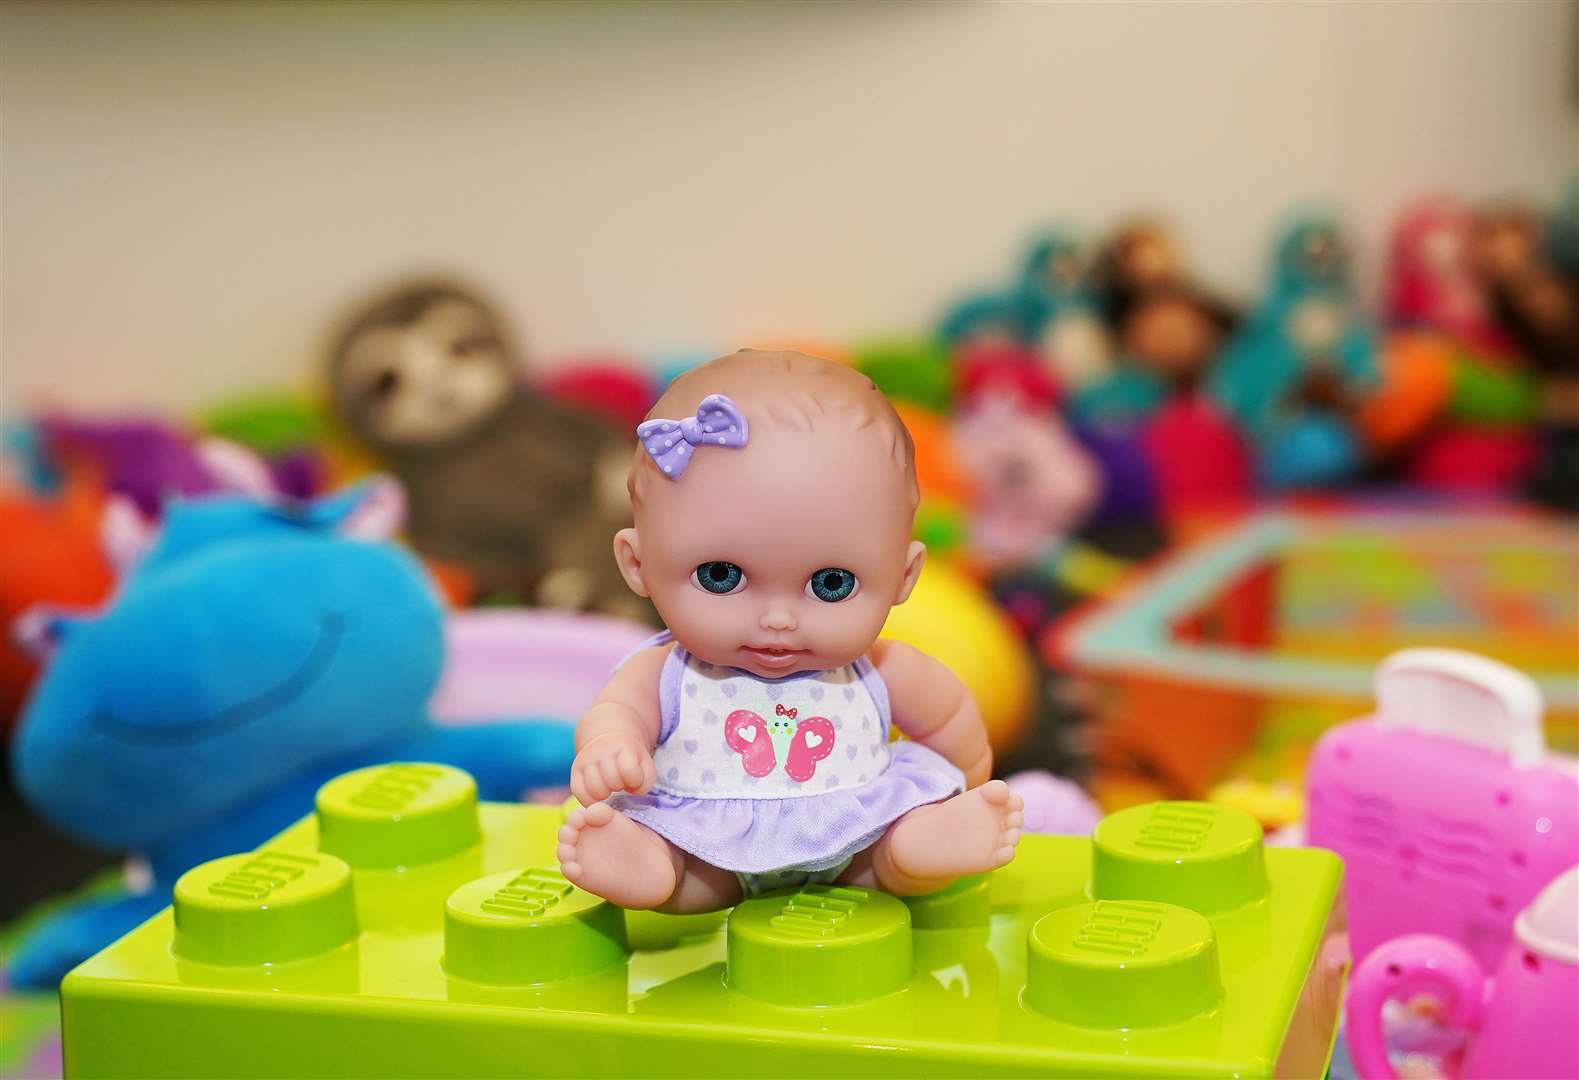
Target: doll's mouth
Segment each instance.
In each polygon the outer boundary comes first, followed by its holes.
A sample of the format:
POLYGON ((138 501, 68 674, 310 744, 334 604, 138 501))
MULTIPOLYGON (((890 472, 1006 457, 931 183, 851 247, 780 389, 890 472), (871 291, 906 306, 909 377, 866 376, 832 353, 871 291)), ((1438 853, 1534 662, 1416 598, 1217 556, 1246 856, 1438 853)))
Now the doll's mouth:
POLYGON ((785 668, 793 665, 807 650, 778 647, 762 648, 743 646, 741 650, 748 654, 758 663, 765 667, 772 668, 785 668))

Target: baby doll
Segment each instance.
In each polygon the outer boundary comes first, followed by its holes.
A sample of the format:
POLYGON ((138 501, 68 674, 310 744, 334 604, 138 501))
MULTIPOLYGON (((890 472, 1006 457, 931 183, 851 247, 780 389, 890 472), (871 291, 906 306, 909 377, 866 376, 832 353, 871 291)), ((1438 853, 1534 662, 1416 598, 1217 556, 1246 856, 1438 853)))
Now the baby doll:
POLYGON ((718 909, 772 888, 838 880, 913 896, 1009 863, 1020 835, 1023 802, 990 776, 992 757, 979 711, 964 685, 939 662, 905 645, 876 639, 892 606, 906 601, 921 572, 926 548, 910 539, 917 494, 910 437, 891 405, 868 378, 845 366, 795 353, 743 351, 697 368, 671 384, 637 434, 642 443, 628 479, 636 524, 614 537, 616 561, 631 590, 652 600, 669 631, 624 662, 577 726, 571 789, 581 803, 559 832, 558 858, 568 880, 621 906, 681 913, 718 909), (891 722, 910 739, 890 743, 891 722))

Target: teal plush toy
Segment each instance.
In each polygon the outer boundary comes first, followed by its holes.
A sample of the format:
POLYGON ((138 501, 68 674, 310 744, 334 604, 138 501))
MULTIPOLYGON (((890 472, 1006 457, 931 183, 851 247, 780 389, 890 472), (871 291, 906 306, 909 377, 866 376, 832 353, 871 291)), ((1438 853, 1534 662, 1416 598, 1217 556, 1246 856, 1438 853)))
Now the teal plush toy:
POLYGON ((1272 285, 1256 310, 1232 341, 1212 376, 1210 390, 1256 446, 1258 477, 1263 486, 1274 489, 1328 485, 1348 479, 1361 465, 1359 442, 1350 420, 1353 410, 1379 382, 1375 337, 1357 307, 1350 286, 1347 250, 1335 219, 1325 214, 1310 214, 1297 220, 1281 234, 1275 253, 1272 285))
POLYGON ((546 721, 435 727, 427 708, 444 660, 441 604, 421 564, 387 539, 403 513, 403 495, 392 481, 377 480, 320 500, 287 505, 228 495, 171 504, 155 537, 127 505, 107 515, 106 535, 125 575, 106 611, 86 618, 39 611, 23 617, 22 635, 51 657, 13 735, 15 783, 33 809, 57 828, 90 844, 146 861, 153 884, 70 907, 33 930, 13 957, 6 977, 16 987, 45 986, 167 904, 175 878, 199 862, 254 847, 310 810, 318 785, 350 768, 397 759, 450 763, 474 775, 482 798, 514 799, 528 788, 565 783, 573 752, 570 726, 546 721))

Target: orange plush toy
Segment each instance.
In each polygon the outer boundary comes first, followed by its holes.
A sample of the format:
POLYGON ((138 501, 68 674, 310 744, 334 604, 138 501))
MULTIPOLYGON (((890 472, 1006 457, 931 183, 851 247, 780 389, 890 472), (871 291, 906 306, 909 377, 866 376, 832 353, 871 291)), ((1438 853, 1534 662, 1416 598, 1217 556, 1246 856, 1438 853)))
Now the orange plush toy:
POLYGON ((0 493, 0 613, 6 632, 0 635, 0 732, 9 731, 37 671, 35 661, 17 646, 9 629, 19 615, 38 604, 91 608, 107 595, 113 582, 113 569, 101 545, 99 527, 105 497, 97 485, 81 477, 72 478, 59 498, 46 500, 7 491, 0 493))

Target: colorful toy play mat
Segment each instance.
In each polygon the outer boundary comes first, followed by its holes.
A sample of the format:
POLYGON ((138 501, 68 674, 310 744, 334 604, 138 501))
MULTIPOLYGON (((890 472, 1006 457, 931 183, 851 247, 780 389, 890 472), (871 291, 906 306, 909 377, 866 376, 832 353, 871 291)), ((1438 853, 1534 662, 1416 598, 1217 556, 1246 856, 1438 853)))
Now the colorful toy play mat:
POLYGON ((1545 697, 1547 742, 1554 749, 1574 750, 1579 709, 1579 533, 1572 522, 1514 511, 1442 512, 1360 510, 1261 513, 1159 562, 1114 599, 1056 629, 1043 644, 1049 655, 1085 679, 1091 688, 1098 791, 1109 804, 1162 793, 1199 797, 1229 777, 1297 781, 1311 743, 1326 727, 1369 711, 1374 665, 1395 649, 1430 645, 1470 650, 1504 661, 1534 676, 1545 697))

